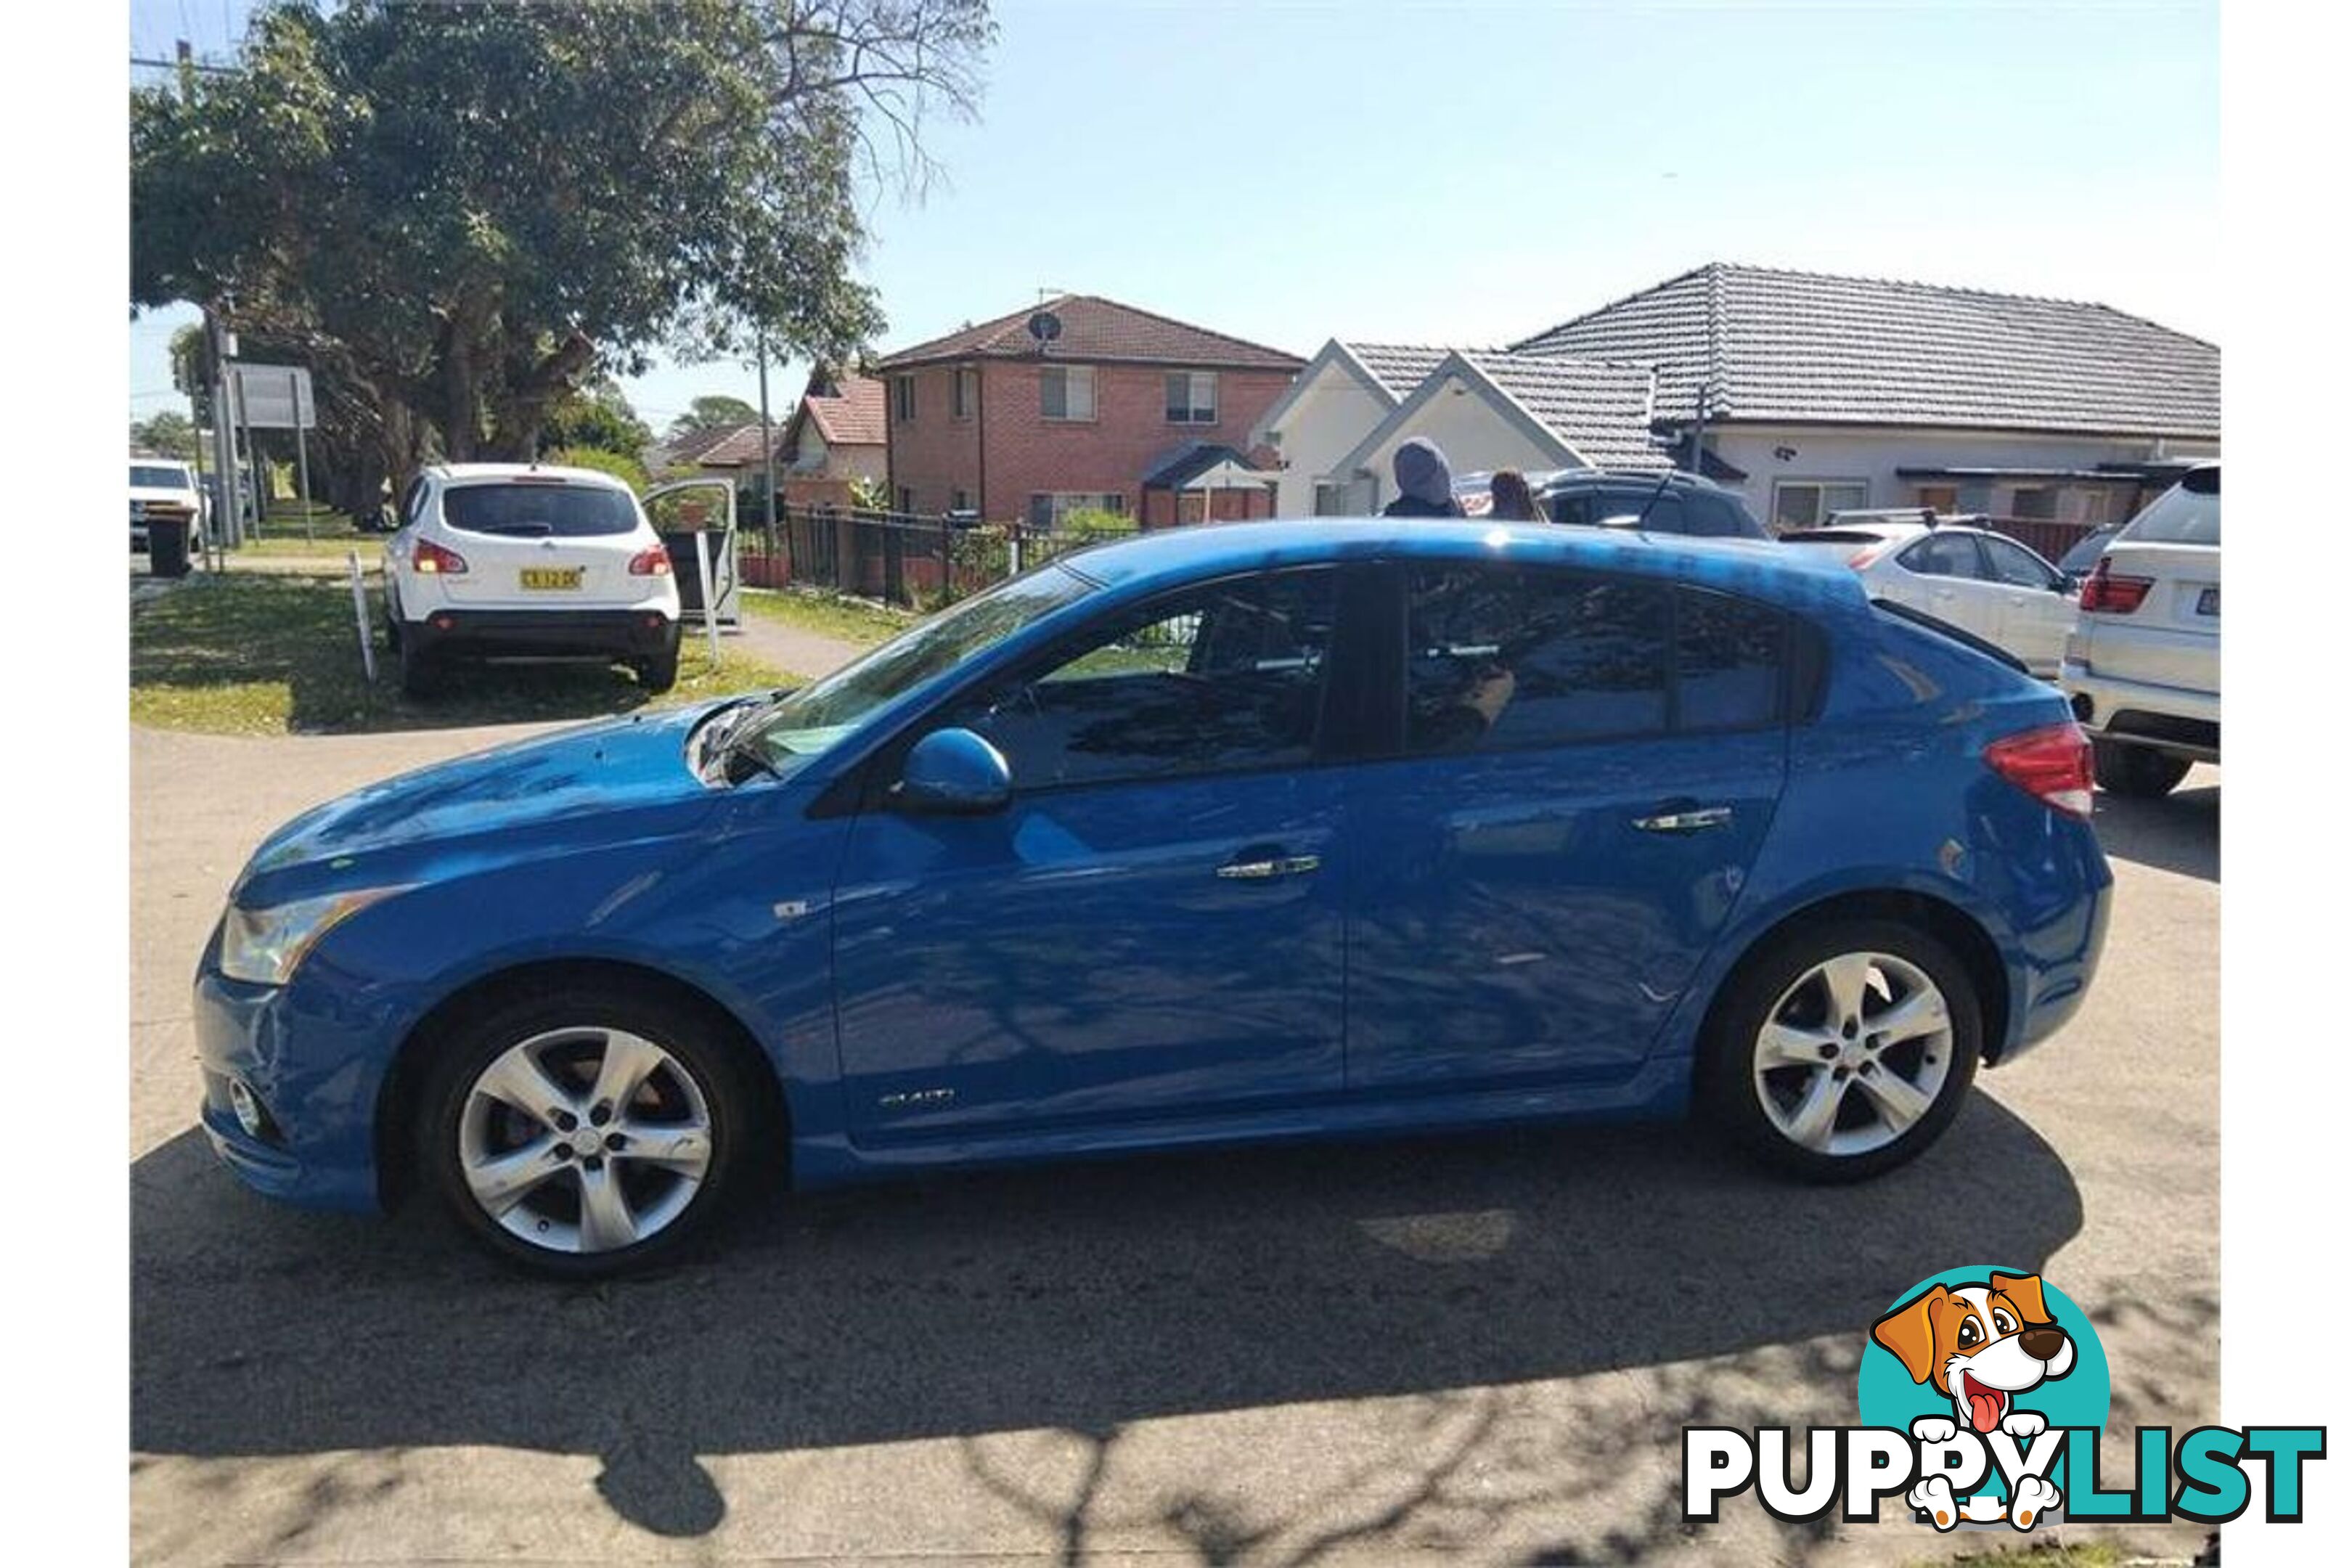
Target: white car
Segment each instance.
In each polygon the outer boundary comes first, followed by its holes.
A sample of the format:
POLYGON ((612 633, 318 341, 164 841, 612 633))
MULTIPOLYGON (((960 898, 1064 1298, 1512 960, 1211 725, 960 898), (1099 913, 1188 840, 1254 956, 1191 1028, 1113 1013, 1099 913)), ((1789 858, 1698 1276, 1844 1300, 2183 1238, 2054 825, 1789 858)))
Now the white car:
POLYGON ((1782 534, 1783 545, 1839 552, 1863 578, 1869 596, 1914 607, 1994 645, 2044 679, 2057 678, 2077 611, 2069 578, 2035 552, 2007 536, 1971 526, 1843 514, 1826 527, 1782 534))
POLYGON ((131 551, 144 552, 149 548, 148 521, 151 516, 177 516, 189 524, 189 547, 193 552, 199 542, 204 505, 194 470, 188 463, 165 458, 135 457, 129 458, 131 551))
POLYGON ((2093 737, 2095 777, 2102 787, 2118 795, 2155 797, 2172 790, 2195 761, 2220 761, 2221 470, 2216 463, 2195 468, 2137 515, 2108 544, 2082 588, 2080 621, 2067 646, 2061 681, 2080 723, 2093 737))
POLYGON ((428 696, 454 660, 505 656, 587 656, 628 663, 647 689, 665 692, 676 683, 680 639, 680 600, 668 553, 633 491, 617 479, 589 469, 483 462, 429 468, 414 481, 402 504, 400 525, 385 542, 389 634, 398 653, 404 689, 428 696))

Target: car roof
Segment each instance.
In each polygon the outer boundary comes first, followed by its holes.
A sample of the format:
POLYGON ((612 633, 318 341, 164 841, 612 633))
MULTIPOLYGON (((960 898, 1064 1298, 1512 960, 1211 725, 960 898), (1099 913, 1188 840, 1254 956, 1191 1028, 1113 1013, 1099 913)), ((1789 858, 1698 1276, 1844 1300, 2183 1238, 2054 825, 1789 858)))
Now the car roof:
POLYGON ((1107 587, 1144 589, 1224 570, 1244 571, 1342 561, 1394 559, 1441 562, 1512 561, 1652 576, 1743 593, 1781 604, 1865 604, 1858 578, 1842 565, 1805 552, 1781 551, 1774 542, 1479 520, 1326 517, 1314 519, 1224 522, 1158 530, 1056 557, 1057 561, 1107 587))
MULTIPOLYGON (((1914 537, 1932 531, 1923 522, 1866 518, 1860 521, 1846 522, 1833 521, 1817 528, 1790 531, 1779 536, 1779 542, 1843 542, 1873 538, 1884 541, 1914 537)), ((1976 532, 1964 527, 1940 528, 1932 531, 1976 532)))
POLYGON ((630 487, 614 475, 593 469, 543 464, 476 462, 439 464, 426 470, 454 483, 491 482, 528 478, 543 481, 560 481, 629 490, 630 487))

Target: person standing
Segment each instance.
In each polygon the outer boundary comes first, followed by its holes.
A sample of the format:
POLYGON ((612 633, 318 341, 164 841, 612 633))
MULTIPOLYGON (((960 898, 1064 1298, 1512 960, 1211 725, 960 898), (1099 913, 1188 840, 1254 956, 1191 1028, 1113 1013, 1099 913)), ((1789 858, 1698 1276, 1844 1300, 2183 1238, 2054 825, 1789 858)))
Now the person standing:
POLYGON ((1442 451, 1428 439, 1415 437, 1400 445, 1392 459, 1392 469, 1399 496, 1382 510, 1383 517, 1465 517, 1465 510, 1453 495, 1451 468, 1442 451))

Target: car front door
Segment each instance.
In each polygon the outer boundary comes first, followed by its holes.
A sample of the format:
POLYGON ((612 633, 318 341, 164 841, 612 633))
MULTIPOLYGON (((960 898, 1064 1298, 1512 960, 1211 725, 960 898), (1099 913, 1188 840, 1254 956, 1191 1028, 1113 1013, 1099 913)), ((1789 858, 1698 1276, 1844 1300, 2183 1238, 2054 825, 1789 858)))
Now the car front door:
MULTIPOLYGON (((984 1137, 1113 1121, 1210 1115, 1341 1088, 1345 867, 1340 861, 1344 769, 1320 765, 1340 595, 1336 568, 1256 573, 1177 591, 1108 618, 1024 667, 947 702, 915 731, 963 727, 989 740, 1008 761, 1014 794, 1005 808, 982 816, 925 816, 877 803, 860 812, 848 838, 834 905, 837 1022, 851 1134, 870 1144, 984 1137)), ((888 750, 875 766, 895 777, 888 750)))
POLYGON ((1979 541, 1993 575, 2003 591, 2000 635, 1993 639, 2039 676, 2054 677, 2062 663, 2064 643, 2074 626, 2077 606, 2062 573, 2019 542, 1995 535, 1986 535, 1979 541))
POLYGON ((1351 1090, 1440 1092, 1543 1081, 1620 1082, 1635 1073, 1737 901, 1783 789, 1790 622, 1779 609, 1729 595, 1650 581, 1484 563, 1401 567, 1394 611, 1403 618, 1402 700, 1391 758, 1358 766, 1346 839, 1354 900, 1349 934, 1349 1080, 1351 1090))

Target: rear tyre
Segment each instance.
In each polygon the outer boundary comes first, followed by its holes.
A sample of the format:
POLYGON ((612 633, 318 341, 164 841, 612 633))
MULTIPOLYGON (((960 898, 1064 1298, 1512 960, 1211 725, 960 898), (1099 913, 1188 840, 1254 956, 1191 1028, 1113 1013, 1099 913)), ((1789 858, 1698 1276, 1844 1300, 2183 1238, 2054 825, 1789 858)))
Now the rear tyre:
POLYGON ((2182 781, 2190 766, 2190 760, 2145 747, 2106 741, 2094 741, 2094 771, 2098 786, 2108 793, 2133 798, 2158 798, 2168 794, 2182 781))
POLYGON ((1809 1181, 1837 1183, 1870 1178, 1913 1160, 1942 1134, 1969 1092, 1982 1050, 1982 1010, 1968 970, 1948 948, 1922 930, 1892 919, 1839 919, 1790 932, 1747 958, 1719 995, 1700 1048, 1695 1088, 1701 1112, 1768 1165, 1809 1181))
POLYGON ((402 637, 397 646, 402 689, 405 695, 414 698, 429 698, 438 695, 446 687, 446 670, 442 661, 421 648, 413 637, 402 637))
POLYGON ((679 652, 675 646, 664 653, 636 661, 635 669, 640 682, 650 691, 656 694, 667 692, 675 687, 678 674, 679 652))
POLYGON ((710 1224, 730 1199, 754 1135, 758 1103, 711 1021, 692 1009, 612 987, 592 986, 558 994, 518 997, 458 1021, 444 1037, 422 1095, 417 1163, 469 1232, 501 1257, 543 1275, 576 1279, 612 1276, 668 1260, 710 1224))

